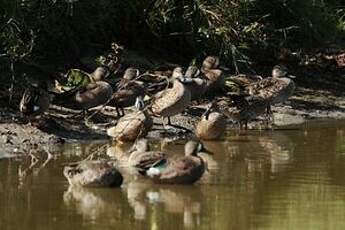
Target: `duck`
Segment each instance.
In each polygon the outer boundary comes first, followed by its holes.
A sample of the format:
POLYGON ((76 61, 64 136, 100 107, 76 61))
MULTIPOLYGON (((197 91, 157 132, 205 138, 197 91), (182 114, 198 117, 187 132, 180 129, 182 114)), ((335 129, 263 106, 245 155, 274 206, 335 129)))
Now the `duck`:
POLYGON ((116 89, 112 96, 113 99, 110 101, 108 105, 116 107, 117 115, 121 117, 125 115, 124 109, 125 107, 129 107, 134 105, 138 96, 144 96, 146 92, 145 91, 144 83, 135 79, 138 78, 139 74, 140 73, 138 69, 132 68, 127 68, 120 82, 117 84, 116 89))
POLYGON ((260 115, 265 114, 269 102, 265 99, 261 97, 256 96, 252 96, 233 94, 228 95, 231 99, 230 103, 227 99, 218 99, 217 104, 218 108, 222 108, 221 110, 224 115, 231 119, 239 124, 240 130, 248 130, 248 122, 254 119, 260 115))
POLYGON ((215 91, 220 91, 224 89, 225 85, 225 75, 223 71, 219 68, 219 57, 215 56, 207 56, 204 60, 202 64, 201 71, 203 73, 204 77, 208 79, 207 84, 207 92, 212 93, 215 91))
POLYGON ((32 118, 38 117, 48 110, 50 103, 51 97, 49 93, 48 94, 47 86, 44 84, 39 84, 33 83, 35 84, 29 84, 29 87, 25 89, 25 90, 20 101, 19 108, 20 112, 25 116, 32 118))
POLYGON ((296 76, 289 75, 287 67, 283 65, 275 65, 272 70, 272 76, 263 79, 255 83, 248 86, 247 89, 248 94, 257 96, 263 98, 269 102, 267 109, 267 113, 270 114, 271 112, 271 105, 285 102, 293 93, 295 89, 295 84, 293 80, 296 76))
POLYGON ((202 158, 197 154, 200 152, 208 152, 203 146, 201 142, 190 140, 185 145, 185 156, 180 156, 180 157, 164 159, 156 163, 150 168, 146 171, 146 175, 153 180, 154 183, 163 184, 193 184, 201 178, 205 171, 206 165, 202 158))
POLYGON ((240 93, 245 92, 247 87, 254 84, 259 81, 263 79, 260 75, 250 74, 237 74, 239 75, 234 75, 229 77, 229 80, 235 84, 239 90, 240 93))
POLYGON ((65 107, 71 109, 86 111, 89 109, 93 108, 106 103, 111 99, 113 92, 111 85, 104 80, 109 74, 109 70, 105 67, 98 67, 94 72, 89 75, 91 80, 92 81, 84 85, 83 85, 62 93, 54 93, 52 102, 53 104, 65 107))
MULTIPOLYGON (((168 88, 154 95, 152 99, 151 106, 151 110, 154 115, 162 117, 162 122, 165 117, 169 118, 168 119, 168 125, 171 125, 170 117, 178 114, 184 111, 188 106, 191 102, 191 94, 190 90, 185 86, 191 83, 192 79, 180 76, 173 80, 173 84, 172 88, 168 88)), ((174 71, 175 72, 180 70, 175 68, 174 71)), ((164 126, 164 121, 163 124, 164 126)))
POLYGON ((135 141, 137 138, 146 136, 149 131, 153 125, 153 121, 152 117, 148 114, 143 101, 142 97, 137 97, 135 105, 138 110, 128 114, 127 114, 119 119, 116 126, 107 129, 107 135, 111 137, 116 141, 120 143, 131 142, 135 141))
POLYGON ((64 167, 63 173, 66 178, 71 186, 99 187, 120 187, 123 181, 123 177, 114 165, 114 162, 102 160, 87 160, 89 161, 84 161, 69 165, 64 167))
POLYGON ((86 111, 92 108, 102 105, 106 103, 111 99, 113 92, 112 88, 110 84, 104 81, 95 81, 97 82, 92 82, 85 85, 66 92, 54 95, 52 103, 56 105, 62 106, 70 109, 81 110, 86 111))
POLYGON ((185 77, 193 79, 192 80, 192 82, 186 86, 189 90, 191 93, 191 99, 192 101, 200 99, 205 93, 207 89, 208 85, 207 79, 203 78, 202 77, 201 72, 198 68, 197 66, 192 65, 188 67, 185 73, 185 77))
POLYGON ((220 112, 218 110, 216 107, 216 103, 211 103, 209 107, 202 116, 200 121, 197 124, 195 130, 195 134, 197 138, 204 140, 215 140, 220 138, 225 131, 226 129, 227 121, 225 116, 220 112))
POLYGON ((145 175, 147 170, 152 167, 155 163, 165 159, 166 158, 166 154, 164 152, 160 151, 150 151, 148 143, 148 139, 138 139, 136 143, 133 146, 132 150, 130 151, 130 155, 128 159, 128 165, 131 167, 135 168, 140 174, 145 175))

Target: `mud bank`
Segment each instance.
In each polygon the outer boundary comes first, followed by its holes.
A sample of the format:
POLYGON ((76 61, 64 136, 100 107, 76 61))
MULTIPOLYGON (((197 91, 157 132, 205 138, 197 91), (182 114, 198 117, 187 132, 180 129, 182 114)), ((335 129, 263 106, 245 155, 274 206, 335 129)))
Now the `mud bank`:
MULTIPOLYGON (((54 151, 55 147, 64 142, 70 142, 78 140, 84 140, 107 139, 105 132, 106 128, 116 124, 117 119, 115 111, 111 107, 107 107, 100 113, 94 116, 90 120, 86 121, 76 113, 53 106, 39 124, 30 124, 14 109, 1 108, 0 113, 0 158, 13 156, 28 153, 29 149, 34 148, 40 148, 46 151, 54 151)), ((299 87, 291 98, 284 105, 273 106, 274 118, 274 125, 280 127, 295 124, 300 124, 310 119, 345 119, 345 97, 342 95, 337 95, 331 91, 319 90, 315 90, 299 87)), ((208 103, 190 107, 187 111, 182 114, 172 117, 172 123, 186 128, 192 131, 208 103)), ((149 137, 156 138, 166 135, 174 136, 177 138, 181 138, 192 135, 184 130, 175 129, 171 129, 168 133, 163 131, 160 118, 154 118, 155 125, 153 129, 149 134, 149 137), (177 133, 171 133, 172 130, 177 133)), ((259 117, 258 120, 250 122, 249 129, 255 129, 263 127, 264 119, 259 117)), ((229 121, 229 129, 237 129, 237 125, 229 121)))

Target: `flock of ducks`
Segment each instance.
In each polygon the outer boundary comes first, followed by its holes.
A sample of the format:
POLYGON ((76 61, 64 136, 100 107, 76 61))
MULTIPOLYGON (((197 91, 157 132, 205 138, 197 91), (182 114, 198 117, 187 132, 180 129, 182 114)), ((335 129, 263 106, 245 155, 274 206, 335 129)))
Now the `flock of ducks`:
MULTIPOLYGON (((47 87, 37 84, 26 89, 20 102, 20 112, 29 117, 35 117, 45 112, 49 107, 50 103, 73 109, 86 111, 97 106, 104 105, 115 107, 119 118, 116 125, 107 129, 107 134, 119 143, 136 141, 127 157, 128 165, 138 173, 152 179, 155 183, 190 184, 200 179, 207 167, 205 162, 198 154, 206 151, 200 141, 188 141, 185 146, 185 156, 176 158, 167 156, 164 152, 150 151, 145 137, 153 126, 153 116, 162 117, 162 126, 166 129, 164 118, 168 120, 167 124, 171 125, 170 117, 182 113, 194 101, 198 102, 201 98, 221 92, 222 96, 213 99, 195 127, 195 133, 196 139, 212 140, 219 138, 225 131, 228 118, 238 123, 241 129, 248 129, 248 122, 261 115, 272 117, 271 105, 284 102, 294 93, 295 85, 285 66, 280 65, 274 66, 271 77, 262 78, 261 76, 243 74, 229 77, 220 66, 219 58, 215 56, 207 56, 199 69, 196 65, 188 66, 185 73, 181 67, 176 67, 172 72, 170 78, 153 75, 140 74, 139 70, 134 68, 128 68, 124 73, 122 78, 113 86, 105 80, 109 73, 107 67, 99 67, 90 75, 90 82, 65 92, 57 93, 48 92, 47 87), (225 83, 230 80, 236 87, 238 92, 228 92, 225 83), (135 111, 125 114, 124 108, 135 105, 135 111), (149 94, 149 100, 144 100, 149 94)), ((65 167, 64 174, 70 184, 85 186, 120 186, 123 180, 122 176, 117 169, 116 162, 90 161, 84 161, 65 167)))

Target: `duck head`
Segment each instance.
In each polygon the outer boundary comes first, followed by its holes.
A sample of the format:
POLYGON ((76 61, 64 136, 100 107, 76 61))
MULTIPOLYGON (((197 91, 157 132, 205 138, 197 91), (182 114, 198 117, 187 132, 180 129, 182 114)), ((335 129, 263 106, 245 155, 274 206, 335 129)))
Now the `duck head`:
POLYGON ((190 65, 186 71, 185 76, 185 77, 190 78, 194 78, 199 76, 200 75, 200 71, 195 65, 191 65, 191 67, 190 65))
POLYGON ((126 69, 124 75, 123 74, 123 79, 130 80, 132 80, 138 77, 140 73, 140 71, 139 70, 135 68, 130 67, 126 69))
POLYGON ((185 155, 188 156, 198 156, 196 155, 200 152, 204 152, 207 153, 212 154, 211 152, 206 149, 205 148, 201 142, 199 142, 191 140, 192 141, 188 141, 185 145, 185 155))
POLYGON ((202 68, 206 70, 211 69, 215 69, 219 67, 219 57, 215 56, 207 56, 204 60, 202 64, 202 68))
POLYGON ((183 77, 183 71, 182 67, 175 67, 174 69, 171 77, 173 78, 171 79, 176 79, 180 77, 183 77))
POLYGON ((145 108, 145 104, 143 100, 142 96, 138 96, 136 99, 135 103, 135 107, 139 110, 143 110, 145 108))
POLYGON ((97 67, 96 69, 91 75, 94 81, 101 81, 108 77, 110 75, 110 71, 109 71, 108 67, 104 66, 99 66, 101 67, 97 67))
POLYGON ((288 72, 288 68, 284 65, 275 65, 272 70, 272 77, 275 78, 283 78, 281 77, 295 78, 295 76, 289 75, 288 72))
POLYGON ((203 114, 204 117, 205 115, 206 120, 208 120, 209 114, 213 111, 216 106, 216 102, 211 102, 206 110, 203 114))

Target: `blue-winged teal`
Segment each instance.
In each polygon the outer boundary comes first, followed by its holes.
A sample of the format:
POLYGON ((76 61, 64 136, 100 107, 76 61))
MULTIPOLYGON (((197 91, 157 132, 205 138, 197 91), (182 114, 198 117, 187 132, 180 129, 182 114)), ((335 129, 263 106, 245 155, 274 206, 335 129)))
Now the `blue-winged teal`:
POLYGON ((126 113, 124 113, 124 109, 125 107, 129 107, 134 105, 137 97, 140 96, 144 96, 145 94, 145 90, 144 83, 140 81, 136 80, 136 79, 139 75, 139 70, 137 69, 131 68, 127 68, 121 80, 117 85, 114 93, 112 97, 114 97, 113 98, 108 105, 115 106, 118 116, 122 116, 126 113))
POLYGON ((152 178, 155 183, 176 184, 191 184, 195 182, 200 179, 204 172, 206 167, 204 162, 201 157, 198 156, 198 153, 201 152, 206 151, 201 143, 193 141, 188 141, 185 146, 185 156, 174 158, 169 158, 156 163, 146 172, 148 176, 152 178))
POLYGON ((123 178, 119 171, 115 167, 113 162, 105 161, 83 161, 73 165, 65 166, 64 171, 64 175, 68 181, 70 185, 77 186, 102 187, 120 187, 123 181, 123 178))
POLYGON ((29 86, 24 92, 20 102, 19 109, 22 114, 29 117, 33 117, 38 116, 42 114, 46 111, 48 110, 50 103, 50 96, 46 88, 46 86, 37 84, 32 84, 34 85, 29 85, 29 86))
MULTIPOLYGON (((186 85, 191 83, 192 79, 187 78, 183 77, 177 77, 173 82, 173 87, 160 92, 155 95, 152 100, 152 104, 151 109, 153 114, 163 117, 161 118, 168 117, 168 124, 171 124, 169 117, 176 115, 184 111, 191 102, 191 92, 187 89, 186 85)), ((175 68, 174 72, 177 70, 175 68)))
POLYGON ((211 104, 204 114, 202 115, 201 119, 198 123, 195 130, 195 134, 198 138, 206 140, 212 140, 217 139, 225 132, 227 123, 226 118, 222 113, 220 113, 216 107, 216 103, 211 103, 211 104))
POLYGON ((166 158, 166 154, 164 152, 158 151, 150 151, 147 139, 139 139, 134 145, 132 151, 130 151, 130 155, 128 160, 128 164, 130 167, 134 167, 140 174, 145 175, 146 171, 156 163, 166 158))
POLYGON ((153 125, 153 120, 151 116, 147 112, 144 107, 144 103, 141 97, 138 97, 135 104, 138 110, 124 116, 119 119, 117 125, 108 129, 106 133, 115 140, 119 142, 130 142, 135 141, 139 137, 144 137, 149 131, 153 125))

